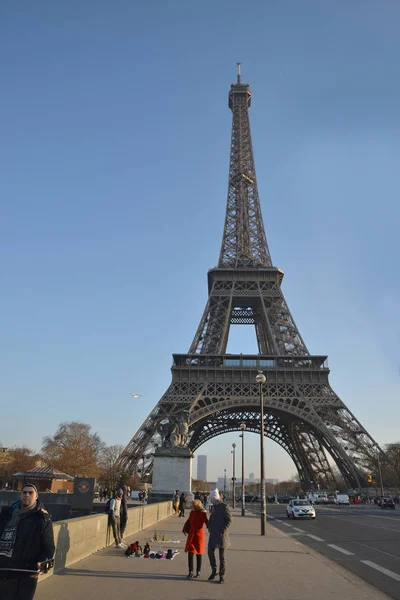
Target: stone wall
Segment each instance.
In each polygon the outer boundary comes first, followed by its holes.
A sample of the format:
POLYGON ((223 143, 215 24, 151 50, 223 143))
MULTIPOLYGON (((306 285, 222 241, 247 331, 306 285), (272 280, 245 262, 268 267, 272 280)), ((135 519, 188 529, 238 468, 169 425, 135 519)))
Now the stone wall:
MULTIPOLYGON (((53 521, 58 521, 62 519, 67 519, 70 517, 70 513, 72 498, 72 494, 66 494, 48 493, 40 492, 40 499, 43 503, 47 511, 51 514, 53 521)), ((21 493, 17 491, 0 491, 0 511, 2 506, 9 506, 20 500, 21 493)))
MULTIPOLYGON (((40 581, 69 566, 114 543, 111 529, 108 533, 108 516, 104 514, 96 514, 91 516, 70 519, 53 523, 56 548, 54 569, 47 574, 40 577, 40 581)), ((145 528, 149 527, 172 514, 172 502, 168 501, 163 503, 139 506, 128 509, 128 520, 125 533, 125 537, 135 534, 145 528)))

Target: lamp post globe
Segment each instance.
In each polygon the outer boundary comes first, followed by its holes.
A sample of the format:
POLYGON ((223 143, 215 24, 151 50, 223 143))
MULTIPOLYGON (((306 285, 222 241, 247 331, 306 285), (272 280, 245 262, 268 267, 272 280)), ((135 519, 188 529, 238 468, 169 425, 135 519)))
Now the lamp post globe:
POLYGON ((266 376, 261 372, 259 372, 256 377, 256 383, 261 384, 261 385, 265 383, 266 383, 266 376))
POLYGON ((264 407, 263 390, 262 386, 266 383, 267 379, 263 372, 259 371, 255 379, 256 383, 259 384, 260 408, 260 471, 261 505, 261 535, 265 537, 266 531, 266 509, 265 486, 265 478, 264 455, 264 407))

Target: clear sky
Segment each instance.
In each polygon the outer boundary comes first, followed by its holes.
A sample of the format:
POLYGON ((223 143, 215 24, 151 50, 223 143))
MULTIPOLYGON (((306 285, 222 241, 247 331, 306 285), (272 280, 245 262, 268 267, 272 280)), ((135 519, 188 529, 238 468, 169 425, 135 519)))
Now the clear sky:
MULTIPOLYGON (((90 424, 107 443, 126 445, 170 384, 171 353, 188 351, 206 301, 208 268, 217 265, 226 203, 231 117, 226 101, 230 84, 235 81, 236 61, 242 61, 242 78, 251 84, 253 99, 250 115, 262 212, 274 264, 285 270, 284 293, 307 347, 315 354, 329 354, 332 386, 377 442, 399 441, 400 410, 399 203, 400 145, 399 4, 393 0, 304 0, 191 2, 174 0, 141 3, 128 0, 72 2, 3 0, 0 9, 1 94, 0 98, 1 318, 0 439, 4 445, 25 444, 39 451, 43 436, 54 433, 60 421, 78 420, 90 424), (144 396, 130 401, 130 391, 144 396)), ((209 478, 215 478, 231 465, 230 447, 238 433, 208 441, 198 452, 208 455, 209 478)), ((294 464, 276 444, 267 441, 267 477, 285 478, 295 473, 294 464)), ((255 336, 250 327, 232 330, 228 352, 256 352, 255 336)), ((246 471, 258 473, 258 437, 249 434, 246 471)))

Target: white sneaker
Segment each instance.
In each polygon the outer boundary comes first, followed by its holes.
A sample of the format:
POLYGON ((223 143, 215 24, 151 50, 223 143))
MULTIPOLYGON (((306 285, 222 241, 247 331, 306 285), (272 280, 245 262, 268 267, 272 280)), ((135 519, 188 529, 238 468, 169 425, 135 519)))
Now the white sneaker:
POLYGON ((124 549, 128 546, 126 546, 121 543, 120 543, 116 546, 119 548, 124 548, 124 549))

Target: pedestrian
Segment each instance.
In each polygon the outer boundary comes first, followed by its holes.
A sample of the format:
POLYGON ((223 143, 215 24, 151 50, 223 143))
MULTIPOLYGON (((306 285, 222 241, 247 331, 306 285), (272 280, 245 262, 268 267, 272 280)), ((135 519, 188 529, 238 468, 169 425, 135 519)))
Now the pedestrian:
POLYGON ((15 571, 11 569, 25 569, 29 571, 37 571, 41 570, 41 564, 53 558, 55 550, 53 528, 51 518, 38 497, 38 491, 35 485, 27 482, 22 489, 20 500, 12 505, 3 507, 0 517, 0 596, 1 600, 32 600, 35 594, 39 573, 32 573, 15 571))
POLYGON ((179 500, 179 517, 184 517, 185 515, 185 510, 186 496, 183 491, 180 495, 179 500))
POLYGON ((122 493, 121 499, 120 516, 120 530, 121 542, 125 543, 124 537, 124 533, 126 528, 128 518, 127 507, 127 500, 126 496, 127 492, 127 486, 123 484, 122 489, 118 490, 122 493))
POLYGON ((179 514, 179 490, 175 490, 172 501, 174 513, 177 515, 179 514))
POLYGON ((183 527, 182 532, 188 536, 186 541, 185 550, 188 554, 188 573, 187 578, 190 579, 194 577, 198 578, 201 572, 202 560, 202 556, 204 553, 205 542, 204 525, 208 524, 207 514, 200 500, 193 500, 191 507, 191 511, 189 516, 183 527), (194 555, 196 555, 196 575, 193 575, 194 565, 194 555))
POLYGON ((120 530, 120 518, 121 508, 122 490, 117 490, 114 496, 110 501, 109 518, 109 526, 111 525, 115 542, 116 547, 121 548, 125 548, 128 546, 122 542, 122 538, 120 530))
POLYGON ((224 582, 226 568, 225 559, 225 549, 230 546, 228 531, 231 521, 231 514, 229 508, 225 503, 221 501, 220 495, 218 489, 216 489, 210 493, 210 499, 213 505, 213 509, 210 516, 208 526, 209 533, 208 550, 208 555, 212 571, 208 581, 214 580, 217 575, 217 565, 215 555, 216 548, 219 548, 219 584, 224 582))

